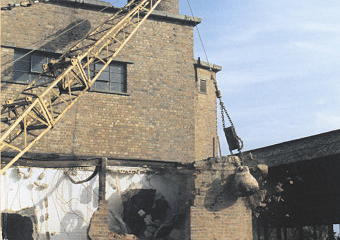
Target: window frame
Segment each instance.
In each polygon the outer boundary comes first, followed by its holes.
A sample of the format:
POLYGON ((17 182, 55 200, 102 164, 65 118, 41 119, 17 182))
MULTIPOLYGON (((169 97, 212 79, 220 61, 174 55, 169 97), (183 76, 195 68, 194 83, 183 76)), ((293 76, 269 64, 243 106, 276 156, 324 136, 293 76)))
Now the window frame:
MULTIPOLYGON (((43 72, 38 72, 33 69, 34 66, 32 64, 33 60, 32 60, 35 55, 45 55, 46 61, 46 63, 52 59, 58 58, 62 55, 58 53, 39 51, 37 50, 33 52, 33 54, 29 52, 32 51, 31 50, 19 48, 12 48, 14 49, 13 54, 13 58, 15 62, 13 62, 12 71, 12 76, 11 80, 2 81, 2 82, 7 83, 17 84, 24 85, 28 85, 42 73, 43 72), (19 80, 20 76, 16 78, 16 73, 21 73, 27 75, 27 77, 25 77, 26 81, 22 80, 24 79, 20 79, 19 80), (23 62, 27 64, 27 69, 23 71, 23 68, 17 67, 16 66, 23 62), (28 53, 30 53, 23 58, 21 57, 28 53)), ((43 80, 52 77, 48 75, 42 75, 41 79, 39 79, 44 81, 42 83, 47 82, 43 80)))
POLYGON ((207 84, 207 80, 203 79, 200 79, 199 82, 199 93, 206 94, 208 94, 207 84), (204 91, 202 91, 202 84, 204 81, 204 91))
MULTIPOLYGON (((111 94, 124 95, 128 95, 127 72, 128 64, 132 64, 132 62, 122 61, 117 60, 111 62, 105 71, 109 73, 109 79, 107 80, 98 78, 93 85, 89 91, 94 92, 111 94), (97 81, 102 82, 108 82, 108 89, 97 89, 95 88, 97 81), (113 75, 115 73, 122 75, 120 81, 116 80, 116 81, 110 79, 111 71, 113 75), (121 74, 110 70, 110 66, 116 66, 121 67, 121 74), (119 84, 121 91, 111 91, 111 84, 119 84)), ((43 63, 47 63, 52 59, 57 59, 63 54, 57 53, 44 51, 40 51, 36 50, 23 58, 13 62, 12 69, 12 75, 11 80, 1 80, 1 82, 6 83, 24 85, 29 85, 41 72, 34 70, 34 56, 43 56, 44 58, 43 63), (25 67, 16 67, 16 65, 21 65, 19 64, 24 63, 25 67), (25 77, 21 79, 20 78, 21 75, 25 75, 25 77), (19 76, 15 78, 16 72, 19 76)), ((32 50, 26 49, 13 47, 13 60, 15 60, 30 52, 32 50)), ((43 75, 41 79, 46 79, 51 77, 47 75, 43 75)), ((95 63, 97 64, 101 62, 95 63)))
MULTIPOLYGON (((95 92, 105 93, 109 93, 123 95, 130 95, 128 94, 127 83, 127 68, 128 62, 116 61, 112 61, 104 72, 108 72, 109 76, 109 80, 104 79, 100 79, 101 75, 100 75, 91 88, 90 91, 95 92), (122 80, 120 81, 113 81, 114 79, 110 80, 111 74, 115 72, 111 72, 110 68, 114 66, 115 65, 121 67, 122 69, 121 73, 117 73, 117 74, 121 74, 122 80), (96 88, 96 86, 98 82, 107 82, 108 84, 108 90, 105 90, 96 88), (117 83, 121 85, 121 91, 111 91, 111 84, 113 83, 117 83)), ((98 72, 101 68, 100 67, 97 71, 96 66, 96 64, 103 64, 102 62, 98 62, 93 65, 95 69, 90 71, 98 72)), ((93 75, 91 74, 91 76, 95 76, 93 75)))

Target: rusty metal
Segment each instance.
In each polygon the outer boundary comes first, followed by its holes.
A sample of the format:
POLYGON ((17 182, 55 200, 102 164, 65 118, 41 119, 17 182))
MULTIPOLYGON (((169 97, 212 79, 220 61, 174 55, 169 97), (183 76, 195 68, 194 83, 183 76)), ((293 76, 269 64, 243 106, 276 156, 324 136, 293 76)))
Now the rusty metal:
POLYGON ((15 100, 8 101, 3 107, 1 114, 2 123, 1 124, 2 135, 0 141, 0 150, 3 151, 6 147, 16 152, 16 156, 1 170, 1 175, 13 164, 53 127, 66 113, 74 104, 93 84, 104 70, 122 49, 138 29, 160 2, 161 0, 154 1, 150 0, 133 0, 108 19, 58 59, 52 61, 48 64, 44 66, 44 72, 23 90, 15 100), (90 71, 90 66, 98 62, 104 63, 103 69, 91 76, 90 71), (39 79, 45 75, 53 76, 53 81, 46 83, 39 83, 39 79))
POLYGON ((230 151, 235 150, 239 150, 241 149, 241 145, 238 137, 235 131, 235 130, 234 126, 229 126, 231 127, 223 128, 227 141, 228 145, 229 145, 229 149, 230 151))

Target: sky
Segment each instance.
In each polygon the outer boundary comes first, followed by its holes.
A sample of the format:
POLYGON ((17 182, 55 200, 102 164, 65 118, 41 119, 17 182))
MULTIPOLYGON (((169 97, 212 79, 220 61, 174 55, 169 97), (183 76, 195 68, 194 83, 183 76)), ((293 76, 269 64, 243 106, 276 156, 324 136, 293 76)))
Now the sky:
MULTIPOLYGON (((223 100, 231 116, 238 134, 243 140, 245 144, 244 150, 249 150, 338 129, 340 128, 340 0, 277 0, 273 1, 255 0, 190 0, 194 16, 202 18, 202 23, 198 25, 208 57, 209 62, 222 66, 222 71, 217 74, 217 80, 223 96, 223 100)), ((195 29, 195 56, 207 61, 195 29)), ((191 15, 188 5, 187 0, 180 0, 180 14, 191 15)), ((223 153, 228 154, 221 124, 218 125, 223 153)), ((118 1, 115 6, 126 2, 118 1)))

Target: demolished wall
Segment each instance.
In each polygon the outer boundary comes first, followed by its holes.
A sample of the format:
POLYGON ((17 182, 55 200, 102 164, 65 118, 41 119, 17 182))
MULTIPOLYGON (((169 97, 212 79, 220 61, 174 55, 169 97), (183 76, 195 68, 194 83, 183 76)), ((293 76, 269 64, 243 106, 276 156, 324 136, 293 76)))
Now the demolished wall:
MULTIPOLYGON (((232 186, 235 172, 235 158, 212 158, 207 160, 197 162, 193 165, 177 165, 154 168, 144 165, 143 167, 109 166, 105 170, 105 181, 104 194, 100 189, 103 172, 99 169, 99 175, 88 181, 80 184, 74 184, 92 175, 94 167, 56 169, 17 167, 9 169, 1 178, 1 210, 5 213, 11 213, 22 214, 25 209, 31 208, 32 233, 32 240, 63 240, 67 239, 78 240, 89 239, 93 240, 130 239, 149 240, 147 239, 180 240, 242 239, 247 240, 251 239, 252 231, 251 210, 247 207, 245 198, 237 197, 232 186)), ((3 224, 2 228, 5 238, 9 229, 3 224)))
MULTIPOLYGON (((166 171, 162 172, 141 168, 115 168, 109 167, 106 180, 106 199, 98 205, 98 176, 88 182, 80 184, 73 184, 64 173, 64 169, 52 169, 16 167, 9 170, 1 179, 2 186, 1 211, 5 213, 20 213, 23 209, 31 207, 35 209, 34 217, 38 221, 34 224, 36 236, 32 236, 32 240, 41 239, 50 239, 54 240, 65 239, 87 239, 88 235, 93 240, 98 239, 98 232, 106 235, 115 233, 120 234, 134 234, 140 239, 146 239, 153 235, 157 239, 175 234, 181 239, 185 239, 188 234, 186 230, 189 223, 189 208, 191 195, 189 182, 191 178, 179 173, 166 171), (95 224, 95 231, 91 225, 95 223, 96 214, 104 209, 105 217, 100 219, 100 229, 95 224)), ((71 172, 67 169, 71 177, 76 180, 86 179, 91 174, 92 170, 73 169, 71 172)), ((10 229, 3 225, 3 233, 5 238, 10 229)))
POLYGON ((232 157, 228 158, 225 157, 221 158, 214 158, 195 163, 195 167, 198 172, 195 181, 195 186, 196 194, 193 206, 191 208, 191 240, 231 240, 235 239, 242 240, 248 240, 252 239, 252 214, 251 209, 247 206, 245 197, 237 197, 233 188, 233 184, 235 169, 235 159, 232 157))

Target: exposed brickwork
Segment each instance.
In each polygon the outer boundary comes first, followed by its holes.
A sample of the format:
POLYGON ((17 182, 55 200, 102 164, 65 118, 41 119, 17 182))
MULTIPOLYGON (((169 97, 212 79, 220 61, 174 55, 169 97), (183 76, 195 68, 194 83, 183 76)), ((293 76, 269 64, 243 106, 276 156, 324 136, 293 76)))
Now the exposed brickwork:
POLYGON ((210 157, 215 157, 217 153, 217 125, 216 98, 214 82, 211 78, 212 74, 215 78, 216 74, 214 72, 204 69, 199 64, 196 68, 196 89, 197 89, 195 125, 196 130, 195 133, 195 159, 199 160, 206 159, 210 157), (206 81, 207 93, 200 93, 200 81, 202 80, 206 81))
POLYGON ((207 161, 201 162, 195 166, 201 171, 197 176, 195 184, 196 186, 196 196, 194 204, 191 208, 191 240, 248 240, 252 239, 252 223, 251 210, 247 207, 243 198, 234 197, 232 191, 230 184, 232 180, 232 175, 234 172, 234 166, 231 159, 227 158, 220 162, 216 162, 216 159, 212 159, 207 161))
MULTIPOLYGON (((185 224, 185 228, 189 231, 191 231, 177 239, 205 240, 252 240, 252 214, 251 209, 247 206, 245 198, 238 198, 233 194, 232 183, 235 167, 233 158, 226 158, 220 159, 212 158, 204 161, 199 161, 195 163, 196 173, 195 186, 190 186, 195 192, 195 197, 190 208, 190 220, 185 224)), ((127 236, 121 236, 113 233, 108 230, 108 205, 107 201, 101 201, 99 208, 92 217, 89 229, 89 237, 93 240, 104 240, 119 239, 126 240, 135 238, 131 235, 127 236)), ((188 172, 188 179, 191 179, 191 173, 188 172)))
MULTIPOLYGON (((201 131, 201 127, 195 127, 195 101, 197 95, 193 62, 193 23, 177 21, 149 19, 143 25, 117 58, 134 63, 128 65, 127 75, 128 89, 127 95, 119 95, 88 92, 56 126, 53 130, 46 135, 31 151, 40 152, 117 157, 124 158, 158 159, 171 161, 192 162, 195 158, 195 144, 196 130, 201 131)), ((27 8, 17 8, 2 13, 2 45, 31 49, 42 44, 41 50, 56 52, 63 52, 89 31, 110 15, 109 13, 100 13, 96 11, 48 3, 40 3, 27 8), (85 20, 81 25, 63 36, 56 39, 49 43, 42 43, 42 39, 54 37, 73 23, 85 20)), ((2 47, 2 76, 3 80, 11 79, 11 61, 13 57, 13 49, 6 47, 2 47)), ((2 100, 12 98, 24 86, 2 83, 2 100)), ((209 155, 205 149, 203 153, 198 154, 199 158, 211 155, 212 137, 207 138, 205 144, 203 134, 199 146, 209 146, 209 155)))
MULTIPOLYGON (((162 0, 156 8, 156 10, 169 12, 174 13, 179 13, 179 1, 177 0, 162 0)), ((129 3, 132 0, 128 0, 129 3)), ((156 0, 153 0, 153 2, 156 2, 156 0)))
POLYGON ((157 7, 156 9, 161 11, 165 11, 169 12, 178 13, 179 11, 179 1, 177 0, 163 0, 157 7))
POLYGON ((136 236, 130 235, 119 235, 112 232, 108 229, 108 202, 106 201, 101 201, 99 205, 98 209, 92 216, 89 228, 88 235, 91 240, 137 240, 136 236))

